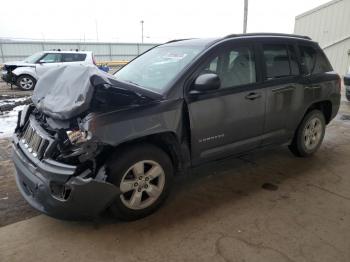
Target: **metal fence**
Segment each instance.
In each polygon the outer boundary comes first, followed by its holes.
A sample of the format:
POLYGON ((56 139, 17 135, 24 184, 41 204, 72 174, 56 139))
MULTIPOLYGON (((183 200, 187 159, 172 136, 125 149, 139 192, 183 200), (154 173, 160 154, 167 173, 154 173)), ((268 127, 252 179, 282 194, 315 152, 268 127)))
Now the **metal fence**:
POLYGON ((71 50, 91 51, 94 53, 95 57, 98 62, 107 61, 128 61, 140 54, 158 44, 150 43, 119 43, 97 42, 64 42, 42 41, 9 41, 7 42, 0 42, 0 64, 9 61, 22 60, 32 54, 41 51, 47 51, 56 49, 66 50, 64 51, 71 50))

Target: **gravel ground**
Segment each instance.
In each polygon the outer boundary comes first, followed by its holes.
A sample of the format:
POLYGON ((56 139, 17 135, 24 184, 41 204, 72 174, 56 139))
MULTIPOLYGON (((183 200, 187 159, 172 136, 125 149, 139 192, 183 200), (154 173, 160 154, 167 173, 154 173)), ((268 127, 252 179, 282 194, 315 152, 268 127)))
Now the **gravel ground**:
POLYGON ((29 96, 32 94, 32 91, 23 91, 18 88, 18 87, 13 85, 11 89, 11 86, 2 81, 0 81, 0 98, 4 96, 7 98, 16 98, 20 97, 29 96))

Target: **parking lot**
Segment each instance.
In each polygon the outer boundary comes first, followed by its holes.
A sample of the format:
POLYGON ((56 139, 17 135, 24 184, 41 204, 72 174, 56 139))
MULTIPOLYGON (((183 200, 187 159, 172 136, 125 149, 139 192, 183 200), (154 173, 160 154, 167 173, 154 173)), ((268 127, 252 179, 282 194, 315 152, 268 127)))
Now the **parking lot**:
POLYGON ((10 141, 4 138, 0 142, 0 227, 0 261, 197 261, 326 261, 350 261, 350 179, 349 175, 350 163, 350 103, 343 100, 340 111, 336 119, 328 126, 324 143, 319 151, 314 157, 306 159, 293 157, 286 147, 282 147, 261 151, 236 159, 227 159, 198 168, 188 178, 178 178, 167 202, 159 211, 147 218, 129 223, 116 222, 106 214, 95 221, 70 222, 53 219, 44 215, 40 215, 26 204, 17 191, 14 179, 14 171, 10 158, 10 141))

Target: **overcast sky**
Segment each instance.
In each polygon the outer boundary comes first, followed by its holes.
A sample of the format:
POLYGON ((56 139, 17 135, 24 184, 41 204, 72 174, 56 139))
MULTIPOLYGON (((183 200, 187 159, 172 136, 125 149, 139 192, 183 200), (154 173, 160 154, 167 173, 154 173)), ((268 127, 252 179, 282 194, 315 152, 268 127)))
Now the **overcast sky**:
MULTIPOLYGON (((224 36, 231 33, 241 33, 243 21, 243 6, 244 0, 213 0, 209 1, 201 0, 174 0, 170 1, 162 0, 102 0, 98 1, 78 0, 24 0, 8 1, 2 0, 1 4, 0 27, 0 37, 48 39, 95 40, 103 41, 126 42, 141 42, 141 26, 140 21, 144 19, 145 42, 162 42, 176 38, 224 36)), ((249 0, 248 32, 274 32, 293 33, 295 16, 319 5, 328 2, 327 0, 249 0)))

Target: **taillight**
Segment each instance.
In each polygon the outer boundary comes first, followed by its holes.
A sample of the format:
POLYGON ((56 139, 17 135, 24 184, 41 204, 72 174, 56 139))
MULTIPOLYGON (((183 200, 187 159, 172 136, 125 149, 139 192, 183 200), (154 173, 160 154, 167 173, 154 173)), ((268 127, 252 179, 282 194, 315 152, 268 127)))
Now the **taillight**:
POLYGON ((92 57, 93 63, 96 67, 97 65, 94 55, 92 57))

